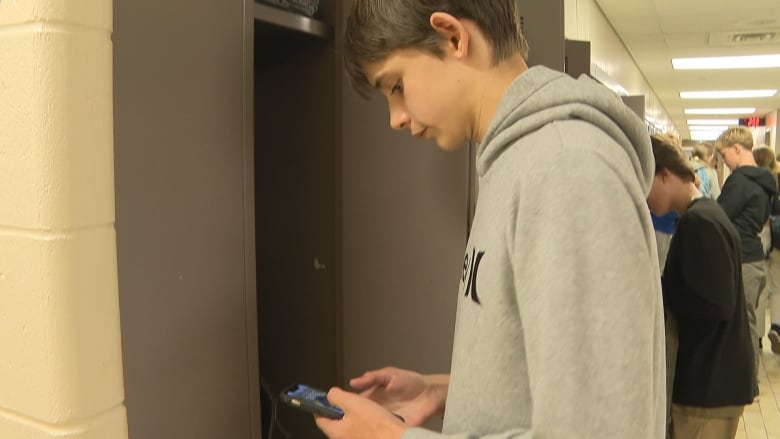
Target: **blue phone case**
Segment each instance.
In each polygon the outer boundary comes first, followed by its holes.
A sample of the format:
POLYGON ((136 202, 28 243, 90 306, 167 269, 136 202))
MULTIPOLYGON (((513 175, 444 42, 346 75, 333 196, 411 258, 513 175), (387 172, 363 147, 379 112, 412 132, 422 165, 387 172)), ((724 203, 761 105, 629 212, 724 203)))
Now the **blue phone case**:
POLYGON ((293 384, 280 393, 281 400, 292 407, 333 419, 341 419, 345 413, 341 409, 330 404, 327 399, 327 393, 321 390, 302 384, 293 384))

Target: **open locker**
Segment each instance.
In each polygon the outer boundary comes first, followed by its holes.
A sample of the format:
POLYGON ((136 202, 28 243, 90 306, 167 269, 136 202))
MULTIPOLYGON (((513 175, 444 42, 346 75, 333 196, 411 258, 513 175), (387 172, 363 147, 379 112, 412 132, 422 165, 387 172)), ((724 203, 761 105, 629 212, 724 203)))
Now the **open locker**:
MULTIPOLYGON (((301 382, 327 389, 339 381, 337 369, 339 356, 337 306, 334 284, 334 274, 338 268, 335 245, 336 183, 334 168, 336 157, 336 93, 334 89, 336 64, 331 11, 322 3, 315 20, 261 3, 255 3, 254 53, 255 189, 259 347, 260 368, 263 387, 263 425, 266 432, 270 426, 268 402, 289 384, 301 382)), ((275 437, 284 437, 280 425, 295 438, 321 437, 310 416, 281 405, 277 405, 275 437)))

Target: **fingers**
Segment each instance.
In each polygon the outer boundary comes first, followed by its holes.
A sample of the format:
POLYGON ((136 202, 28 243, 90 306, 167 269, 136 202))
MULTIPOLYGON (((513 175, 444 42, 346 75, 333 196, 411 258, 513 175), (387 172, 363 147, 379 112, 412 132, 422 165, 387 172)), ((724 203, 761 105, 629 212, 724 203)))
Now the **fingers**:
MULTIPOLYGON (((367 404, 375 407, 383 413, 387 413, 386 409, 382 408, 374 403, 359 395, 333 386, 328 392, 327 397, 330 404, 337 406, 343 410, 345 414, 353 411, 357 409, 366 410, 367 404)), ((402 415, 395 413, 390 413, 402 422, 406 421, 402 415)))
POLYGON ((356 405, 359 406, 365 403, 366 399, 355 393, 349 392, 337 387, 332 387, 328 392, 327 396, 329 403, 342 409, 346 413, 353 410, 356 405))
POLYGON ((327 396, 329 403, 340 407, 344 412, 344 417, 339 420, 330 419, 315 415, 316 426, 329 438, 334 439, 371 438, 389 438, 396 439, 401 437, 408 426, 404 424, 403 417, 392 413, 383 407, 372 401, 357 394, 335 387, 329 390, 327 396))
POLYGON ((369 371, 358 377, 350 379, 350 386, 355 389, 360 390, 377 385, 377 375, 376 371, 369 371))
POLYGON ((370 387, 377 386, 387 386, 392 378, 392 368, 383 368, 383 369, 365 372, 364 374, 359 377, 354 378, 350 380, 350 386, 357 390, 363 390, 370 387))

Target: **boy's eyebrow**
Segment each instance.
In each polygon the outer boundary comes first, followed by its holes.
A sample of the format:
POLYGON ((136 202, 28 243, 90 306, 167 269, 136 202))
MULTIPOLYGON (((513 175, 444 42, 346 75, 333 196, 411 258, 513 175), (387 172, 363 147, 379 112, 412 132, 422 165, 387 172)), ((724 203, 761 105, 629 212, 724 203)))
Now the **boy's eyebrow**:
POLYGON ((373 87, 376 89, 381 89, 381 86, 384 80, 385 75, 383 74, 378 74, 374 79, 373 87))

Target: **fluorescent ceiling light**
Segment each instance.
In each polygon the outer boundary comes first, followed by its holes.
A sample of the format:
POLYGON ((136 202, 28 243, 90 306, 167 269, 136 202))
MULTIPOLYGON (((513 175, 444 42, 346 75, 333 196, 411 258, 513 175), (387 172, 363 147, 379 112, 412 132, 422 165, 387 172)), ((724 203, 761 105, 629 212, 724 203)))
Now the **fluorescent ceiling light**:
POLYGON ((702 133, 717 133, 719 134, 726 130, 713 130, 705 129, 689 128, 689 131, 693 133, 693 132, 702 133))
POLYGON ((728 127, 727 125, 718 126, 712 125, 689 125, 689 130, 692 131, 720 131, 720 132, 724 131, 729 128, 728 127))
POLYGON ((677 70, 692 69, 736 69, 759 68, 775 68, 780 67, 780 54, 774 54, 770 55, 760 55, 740 56, 718 57, 684 58, 672 58, 673 68, 677 70))
POLYGON ((693 126, 695 127, 689 127, 689 131, 694 132, 716 132, 721 133, 727 129, 729 128, 724 126, 721 130, 721 127, 707 127, 703 128, 693 126))
POLYGON ((711 131, 713 130, 689 130, 692 139, 703 140, 714 140, 718 138, 723 132, 723 130, 711 131))
POLYGON ((740 120, 736 119, 688 119, 687 122, 688 125, 738 125, 740 120))
POLYGON ((755 112, 755 108, 743 107, 745 108, 704 108, 686 109, 684 110, 685 114, 717 115, 747 114, 751 114, 755 112))
POLYGON ((773 96, 777 93, 777 89, 765 89, 761 90, 733 90, 711 91, 686 91, 680 92, 680 97, 683 99, 717 99, 740 98, 754 98, 769 97, 773 96))
POLYGON ((692 140, 705 141, 710 141, 717 140, 721 133, 721 132, 712 131, 714 132, 706 131, 693 131, 689 133, 692 140))

